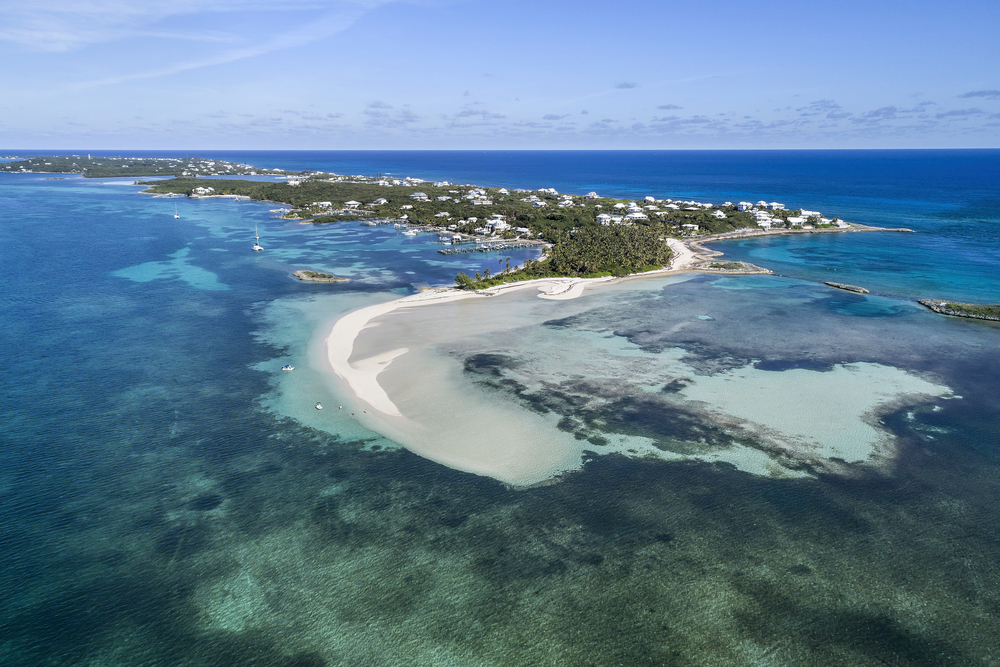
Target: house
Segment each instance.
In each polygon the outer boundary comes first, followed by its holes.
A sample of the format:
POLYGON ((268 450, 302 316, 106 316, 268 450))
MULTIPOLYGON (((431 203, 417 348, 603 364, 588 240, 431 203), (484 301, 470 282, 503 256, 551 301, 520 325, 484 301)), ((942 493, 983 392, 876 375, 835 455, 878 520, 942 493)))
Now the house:
POLYGON ((647 202, 651 203, 655 203, 656 201, 654 197, 650 196, 646 196, 644 200, 647 202))
POLYGON ((515 231, 521 235, 526 236, 531 236, 531 232, 529 228, 519 227, 514 229, 516 230, 515 231))
POLYGON ((717 210, 712 213, 712 216, 718 219, 725 219, 727 216, 721 210, 717 210))
POLYGON ((356 201, 351 201, 345 202, 345 207, 351 209, 356 208, 361 205, 361 203, 356 201))
POLYGON ((447 218, 451 216, 451 214, 447 212, 440 212, 434 215, 434 217, 439 218, 447 218))
POLYGON ((533 203, 534 207, 538 208, 546 206, 546 202, 542 201, 536 201, 534 202, 533 203))
POLYGON ((435 201, 448 201, 452 199, 450 196, 444 195, 445 196, 440 196, 436 197, 435 201))
POLYGON ((802 216, 795 216, 791 217, 787 217, 786 222, 791 226, 803 226, 806 222, 806 218, 802 216))
POLYGON ((823 216, 817 211, 811 211, 803 209, 799 213, 800 217, 807 218, 813 217, 820 218, 823 216))
POLYGON ((606 213, 602 213, 596 217, 596 221, 602 225, 606 226, 610 225, 612 220, 612 216, 606 213))
POLYGON ((410 199, 421 201, 429 201, 428 197, 425 193, 421 192, 415 192, 410 195, 410 199))
POLYGON ((612 207, 617 210, 626 208, 626 204, 622 203, 617 203, 612 207))
POLYGON ((762 200, 757 202, 757 206, 762 208, 766 208, 768 203, 762 200))
POLYGON ((776 202, 771 202, 767 204, 767 208, 773 210, 784 210, 786 205, 776 202))
POLYGON ((676 204, 670 203, 665 206, 665 208, 675 210, 679 210, 680 207, 676 204))
POLYGON ((377 198, 373 203, 373 205, 384 205, 388 203, 388 200, 384 198, 377 198))
POLYGON ((314 207, 323 208, 332 208, 333 206, 332 202, 324 201, 322 202, 315 202, 311 205, 314 207))
POLYGON ((694 232, 698 231, 699 227, 698 225, 692 224, 683 224, 681 225, 682 229, 694 232))
POLYGON ((625 219, 633 221, 636 220, 647 220, 648 216, 644 213, 640 212, 632 212, 625 216, 625 219))
POLYGON ((399 207, 402 210, 412 210, 414 206, 410 205, 403 205, 399 207))
POLYGON ((508 189, 502 188, 498 190, 498 194, 504 195, 508 195, 509 193, 508 189))
POLYGON ((593 192, 589 192, 584 196, 588 199, 596 199, 601 198, 596 194, 598 193, 591 191, 593 192))
POLYGON ((473 200, 473 205, 480 206, 488 206, 493 204, 493 200, 483 198, 473 200))
POLYGON ((743 212, 751 211, 754 207, 752 203, 748 202, 738 202, 737 207, 738 211, 743 212))

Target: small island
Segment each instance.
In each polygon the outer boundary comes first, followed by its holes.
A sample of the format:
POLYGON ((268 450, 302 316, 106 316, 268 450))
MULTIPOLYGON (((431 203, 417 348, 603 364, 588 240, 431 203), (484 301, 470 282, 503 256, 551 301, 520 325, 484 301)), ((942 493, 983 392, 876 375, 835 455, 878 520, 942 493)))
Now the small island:
POLYGON ((828 281, 823 284, 838 289, 860 294, 868 294, 869 290, 862 287, 841 283, 828 281))
POLYGON ((921 299, 917 302, 934 312, 951 316, 994 321, 1000 321, 1000 305, 973 304, 932 299, 921 299))
POLYGON ((309 270, 298 270, 293 273, 293 276, 300 280, 314 282, 337 283, 344 282, 348 282, 349 278, 340 277, 330 274, 317 272, 309 270))

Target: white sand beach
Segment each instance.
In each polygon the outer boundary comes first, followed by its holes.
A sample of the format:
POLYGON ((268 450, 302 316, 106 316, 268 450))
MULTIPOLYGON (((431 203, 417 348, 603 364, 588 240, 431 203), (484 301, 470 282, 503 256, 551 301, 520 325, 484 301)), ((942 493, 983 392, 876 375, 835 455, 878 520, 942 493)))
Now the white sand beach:
MULTIPOLYGON (((354 399, 358 421, 422 456, 454 468, 488 476, 516 485, 534 484, 579 467, 589 444, 556 427, 557 414, 539 415, 512 401, 500 400, 463 376, 461 363, 433 348, 480 335, 515 330, 518 325, 562 317, 582 309, 557 305, 577 298, 599 285, 621 284, 623 278, 550 278, 504 284, 476 292, 439 288, 357 310, 339 318, 324 341, 327 367, 341 382, 348 402, 354 399), (535 289, 538 298, 554 303, 548 307, 518 292, 535 289), (495 306, 481 301, 501 297, 495 306), (425 307, 450 304, 444 310, 425 307), (459 306, 456 302, 469 302, 472 308, 459 306)), ((875 464, 892 456, 893 447, 871 418, 879 409, 910 396, 943 396, 950 391, 894 368, 866 364, 841 367, 832 373, 798 370, 779 373, 743 369, 714 376, 701 376, 672 352, 644 357, 634 373, 625 369, 629 379, 681 374, 694 379, 678 396, 693 410, 729 429, 771 442, 765 450, 738 445, 688 456, 657 448, 649 438, 611 435, 602 452, 669 459, 686 458, 728 462, 756 475, 797 476, 807 473, 784 464, 796 460, 815 462, 831 459, 875 464), (804 387, 812 398, 797 408, 804 387), (760 403, 759 396, 771 396, 770 402, 760 403)), ((675 257, 668 268, 627 278, 661 278, 699 270, 692 265, 705 259, 682 242, 671 239, 675 257)), ((594 371, 578 365, 588 353, 568 344, 556 354, 555 368, 589 378, 594 371)), ((610 358, 621 372, 628 363, 629 351, 618 351, 610 358)))

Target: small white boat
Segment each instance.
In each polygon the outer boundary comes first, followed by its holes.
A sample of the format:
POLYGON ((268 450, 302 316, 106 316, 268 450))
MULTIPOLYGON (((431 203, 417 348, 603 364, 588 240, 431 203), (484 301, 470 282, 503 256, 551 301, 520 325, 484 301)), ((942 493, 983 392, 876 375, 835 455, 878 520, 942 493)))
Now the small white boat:
POLYGON ((263 247, 259 243, 259 235, 257 231, 257 227, 255 224, 255 242, 252 247, 252 251, 262 251, 263 247))
POLYGON ((290 371, 294 370, 295 367, 291 365, 287 365, 282 366, 281 370, 284 371, 290 371))
POLYGON ((404 230, 403 235, 410 236, 415 236, 419 234, 419 231, 411 229, 409 229, 405 231, 404 230))
POLYGON ((180 217, 177 210, 177 206, 175 203, 175 210, 174 219, 179 219, 180 217))
POLYGON ((315 406, 316 409, 318 410, 322 410, 323 408, 320 402, 317 402, 315 406))

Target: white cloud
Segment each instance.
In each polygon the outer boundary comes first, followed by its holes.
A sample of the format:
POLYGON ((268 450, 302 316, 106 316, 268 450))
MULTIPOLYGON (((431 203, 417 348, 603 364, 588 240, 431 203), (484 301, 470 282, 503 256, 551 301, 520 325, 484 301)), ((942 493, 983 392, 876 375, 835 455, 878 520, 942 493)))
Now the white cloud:
MULTIPOLYGON (((133 35, 168 35, 186 39, 191 39, 191 33, 164 32, 156 26, 160 22, 173 17, 209 13, 238 14, 251 11, 274 11, 274 3, 256 0, 145 0, 138 2, 127 0, 38 0, 27 2, 20 0, 0 0, 0 15, 4 16, 0 28, 0 40, 20 45, 27 50, 56 52, 72 50, 88 44, 112 41, 133 35)), ((330 6, 318 0, 293 0, 282 5, 282 11, 323 10, 330 6)), ((209 40, 227 40, 222 33, 205 33, 200 37, 209 40)), ((196 28, 192 34, 199 34, 196 28)))
MULTIPOLYGON (((269 39, 246 46, 170 64, 142 72, 115 76, 104 79, 79 83, 76 87, 82 88, 123 83, 129 81, 166 76, 211 66, 224 64, 241 60, 288 48, 297 47, 316 41, 342 31, 349 27, 368 11, 381 5, 388 4, 389 0, 365 0, 361 1, 335 3, 334 9, 317 18, 313 18, 305 25, 277 34, 269 39)), ((252 0, 243 0, 244 5, 256 5, 252 0)))

